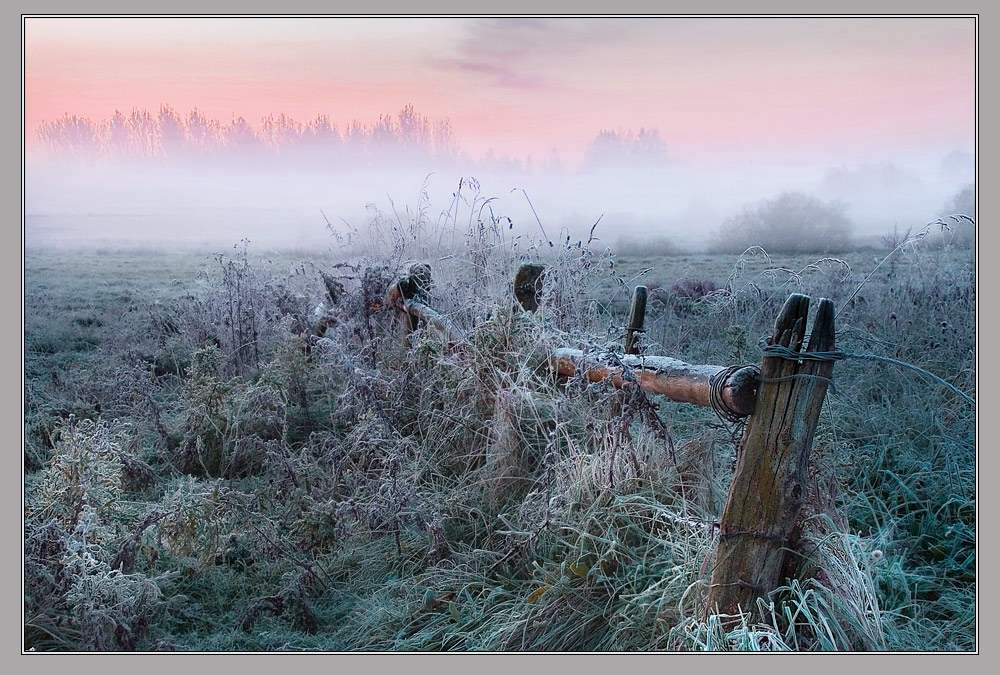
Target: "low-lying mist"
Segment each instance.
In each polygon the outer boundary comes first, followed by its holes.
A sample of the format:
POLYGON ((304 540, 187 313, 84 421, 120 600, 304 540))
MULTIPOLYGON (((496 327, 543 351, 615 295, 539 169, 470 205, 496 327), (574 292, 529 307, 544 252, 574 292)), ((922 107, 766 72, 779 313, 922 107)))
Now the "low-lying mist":
POLYGON ((972 155, 958 152, 936 161, 782 168, 686 166, 678 162, 669 165, 580 170, 497 168, 472 165, 467 172, 455 167, 397 165, 402 168, 331 169, 264 162, 219 166, 196 163, 34 162, 25 167, 25 245, 28 250, 38 247, 114 246, 202 248, 228 247, 243 239, 268 248, 335 249, 349 239, 363 245, 376 212, 404 224, 421 217, 443 246, 459 244, 470 223, 500 219, 511 239, 565 241, 597 239, 601 245, 614 247, 619 240, 660 242, 682 251, 702 251, 723 222, 744 208, 790 190, 844 203, 856 243, 866 243, 895 228, 919 227, 943 214, 949 199, 975 178, 972 155))

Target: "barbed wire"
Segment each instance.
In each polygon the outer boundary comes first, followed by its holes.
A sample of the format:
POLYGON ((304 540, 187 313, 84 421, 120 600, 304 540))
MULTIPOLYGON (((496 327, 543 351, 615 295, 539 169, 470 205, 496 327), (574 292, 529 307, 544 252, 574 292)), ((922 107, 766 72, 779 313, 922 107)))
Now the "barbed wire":
MULTIPOLYGON (((775 357, 795 361, 811 360, 816 361, 836 361, 848 359, 855 359, 881 362, 904 367, 913 370, 942 385, 972 405, 976 406, 976 401, 971 397, 943 379, 924 369, 909 363, 895 359, 874 354, 856 353, 839 350, 811 352, 807 351, 797 352, 780 345, 765 345, 760 350, 765 357, 775 357)), ((798 377, 806 377, 822 379, 833 385, 832 379, 808 374, 799 374, 781 378, 762 379, 761 381, 778 381, 798 377)))

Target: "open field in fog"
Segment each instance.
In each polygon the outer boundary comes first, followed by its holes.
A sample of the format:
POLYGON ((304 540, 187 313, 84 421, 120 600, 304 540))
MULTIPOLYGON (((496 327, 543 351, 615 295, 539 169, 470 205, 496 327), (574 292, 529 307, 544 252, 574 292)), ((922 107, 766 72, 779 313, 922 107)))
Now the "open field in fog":
POLYGON ((915 245, 836 256, 661 256, 543 245, 522 255, 495 245, 482 230, 451 254, 410 244, 372 250, 344 261, 332 252, 271 252, 236 245, 220 253, 144 249, 34 250, 25 258, 25 594, 26 647, 41 649, 295 650, 728 649, 965 650, 975 648, 975 408, 944 387, 900 366, 851 359, 837 364, 814 445, 809 511, 811 548, 799 572, 761 606, 765 619, 725 628, 703 608, 714 547, 712 524, 719 519, 734 464, 733 435, 712 411, 651 396, 659 426, 650 427, 620 392, 603 384, 557 383, 547 374, 539 347, 572 339, 579 346, 619 345, 632 287, 641 282, 650 289, 644 352, 721 365, 760 362, 757 346, 790 291, 828 297, 838 306, 838 347, 910 362, 975 396, 973 251, 915 245), (377 304, 411 259, 431 262, 435 283, 430 301, 468 335, 462 355, 448 353, 434 330, 420 329, 405 347, 397 318, 377 304), (538 315, 513 318, 506 300, 519 259, 544 261, 549 274, 538 315), (327 298, 320 270, 344 286, 325 339, 308 348, 315 307, 327 298))
POLYGON ((23 651, 978 651, 977 344, 978 15, 894 16, 427 17, 57 16, 24 14, 22 28, 23 481, 23 651))

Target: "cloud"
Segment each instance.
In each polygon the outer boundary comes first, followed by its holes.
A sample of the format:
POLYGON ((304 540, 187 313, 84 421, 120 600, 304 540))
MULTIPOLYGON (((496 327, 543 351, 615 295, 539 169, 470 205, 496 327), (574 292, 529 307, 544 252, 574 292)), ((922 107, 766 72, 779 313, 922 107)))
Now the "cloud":
POLYGON ((514 91, 524 91, 565 89, 567 85, 561 73, 578 68, 582 62, 603 51, 633 43, 637 33, 646 32, 639 22, 619 19, 581 19, 494 18, 469 21, 463 26, 462 35, 447 55, 431 58, 431 65, 446 71, 467 73, 488 78, 487 85, 514 91))

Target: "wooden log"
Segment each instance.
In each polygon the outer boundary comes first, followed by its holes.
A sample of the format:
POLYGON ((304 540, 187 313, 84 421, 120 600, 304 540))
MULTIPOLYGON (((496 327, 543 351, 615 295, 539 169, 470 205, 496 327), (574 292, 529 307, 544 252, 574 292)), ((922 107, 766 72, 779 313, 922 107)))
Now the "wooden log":
POLYGON ((524 310, 532 312, 536 311, 538 307, 538 299, 542 286, 542 275, 545 265, 525 263, 520 266, 516 274, 514 282, 514 291, 516 299, 524 310))
POLYGON ((413 329, 421 320, 440 330, 450 344, 458 344, 461 340, 462 334, 444 315, 417 300, 409 300, 403 299, 401 304, 410 318, 413 329))
POLYGON ((461 333, 445 316, 428 306, 425 302, 432 287, 431 269, 429 265, 422 263, 415 263, 410 267, 408 276, 402 278, 390 288, 385 301, 385 306, 394 308, 398 313, 406 315, 408 332, 416 331, 420 321, 430 324, 442 332, 451 345, 460 341, 461 333))
POLYGON ((582 369, 589 381, 596 382, 611 378, 615 387, 622 388, 628 380, 625 376, 625 369, 629 369, 642 390, 663 395, 674 401, 691 403, 711 407, 711 381, 714 376, 724 375, 725 379, 721 384, 721 401, 735 416, 744 417, 753 413, 756 392, 757 368, 747 367, 723 374, 727 367, 711 365, 691 365, 670 357, 656 356, 612 355, 608 353, 586 354, 580 350, 559 347, 550 354, 550 365, 555 372, 563 376, 572 376, 582 369))
MULTIPOLYGON (((756 598, 765 596, 781 583, 793 532, 807 491, 807 468, 814 434, 833 368, 833 361, 797 360, 768 355, 763 360, 755 411, 748 423, 741 442, 735 473, 721 521, 716 559, 708 597, 708 612, 729 615, 753 611, 756 598)), ((788 298, 777 319, 774 333, 769 342, 799 352, 803 342, 809 300, 807 296, 794 294, 788 298)), ((835 349, 834 309, 831 301, 821 298, 807 348, 808 352, 829 352, 835 349)))
POLYGON ((639 354, 639 336, 644 330, 644 322, 648 292, 647 287, 640 285, 635 288, 633 295, 625 343, 625 350, 626 354, 639 354))

